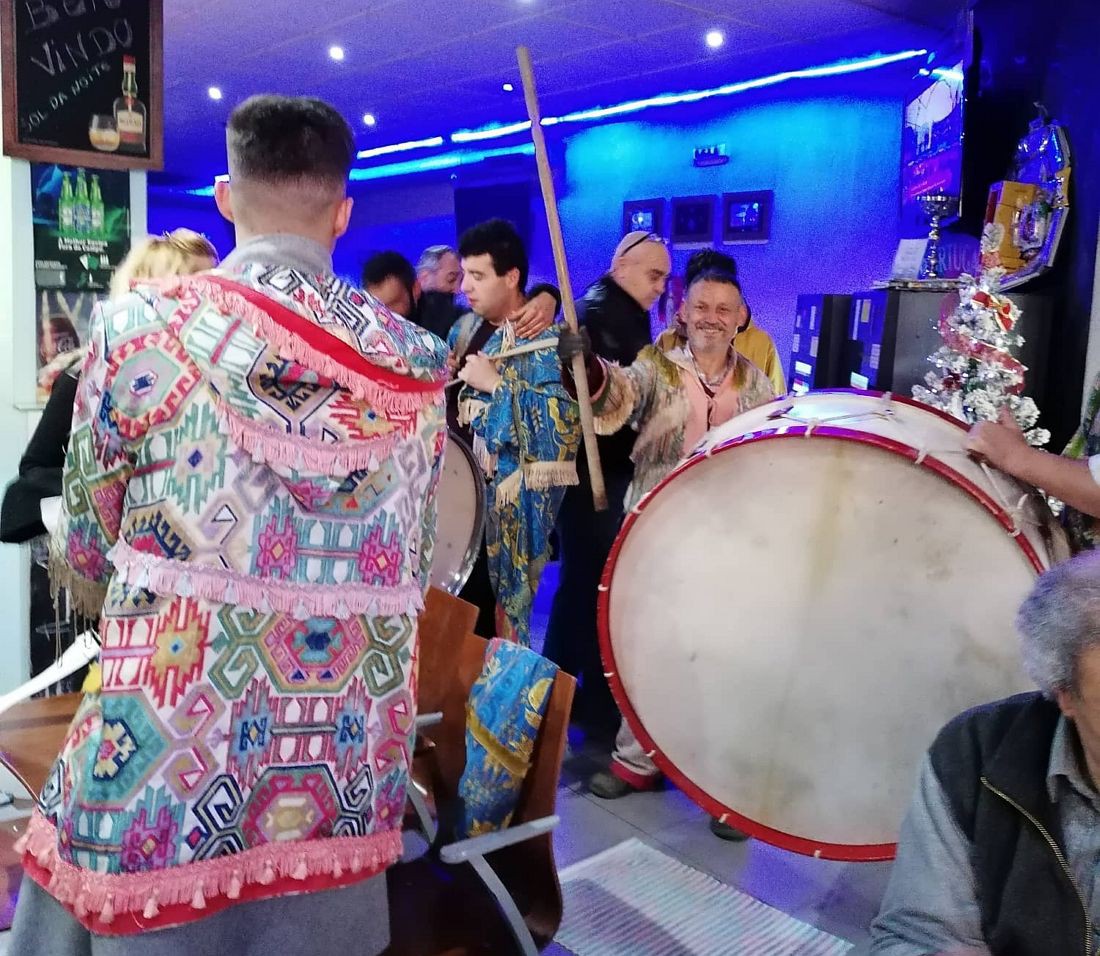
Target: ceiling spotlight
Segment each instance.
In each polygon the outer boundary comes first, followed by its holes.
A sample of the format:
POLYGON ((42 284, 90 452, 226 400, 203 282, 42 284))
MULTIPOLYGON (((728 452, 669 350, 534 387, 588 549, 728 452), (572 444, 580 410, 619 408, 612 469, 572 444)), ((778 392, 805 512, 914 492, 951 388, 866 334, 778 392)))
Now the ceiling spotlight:
POLYGON ((712 49, 719 49, 725 44, 725 34, 720 30, 715 29, 709 31, 706 35, 705 40, 708 47, 712 49))
POLYGON ((511 93, 515 89, 514 85, 510 82, 505 82, 502 87, 503 91, 511 93))
POLYGON ((329 48, 329 55, 332 60, 338 62, 342 62, 345 58, 345 52, 344 48, 338 45, 334 45, 329 48))
POLYGON ((362 122, 368 127, 373 127, 377 125, 377 120, 374 114, 368 112, 363 115, 362 122))
POLYGON ((218 101, 222 100, 223 96, 222 90, 216 86, 212 86, 208 88, 208 95, 211 100, 218 101))

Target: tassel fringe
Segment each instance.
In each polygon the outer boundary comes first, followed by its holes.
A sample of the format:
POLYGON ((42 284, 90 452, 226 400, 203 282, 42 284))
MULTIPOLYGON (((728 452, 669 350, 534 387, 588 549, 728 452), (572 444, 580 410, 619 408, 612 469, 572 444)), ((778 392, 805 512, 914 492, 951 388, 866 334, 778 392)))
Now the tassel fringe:
MULTIPOLYGON (((219 603, 231 603, 241 607, 294 615, 301 620, 316 616, 344 619, 357 615, 388 616, 411 614, 423 609, 423 597, 419 585, 414 581, 392 587, 380 587, 351 583, 333 585, 297 584, 274 579, 262 579, 200 565, 186 564, 138 552, 120 539, 108 554, 120 581, 132 585, 141 578, 147 581, 146 587, 158 595, 167 596, 193 597, 219 603)), ((94 613, 98 615, 102 607, 102 601, 94 613)))
POLYGON ((401 832, 386 831, 364 837, 336 837, 314 841, 264 845, 233 855, 151 872, 128 874, 100 874, 68 864, 57 853, 57 830, 36 811, 21 842, 25 854, 32 856, 49 875, 51 894, 82 921, 90 915, 107 925, 122 915, 139 914, 147 921, 156 918, 162 907, 186 904, 199 911, 207 908, 212 898, 238 899, 244 886, 260 884, 268 887, 278 882, 295 883, 317 877, 340 878, 346 870, 369 876, 384 870, 401 856, 401 832))
MULTIPOLYGON (((354 398, 366 401, 385 414, 406 415, 414 413, 426 405, 442 402, 444 381, 428 382, 407 376, 411 390, 406 391, 390 388, 344 365, 334 358, 307 343, 290 329, 283 327, 267 313, 236 291, 208 278, 189 277, 173 286, 165 284, 162 289, 164 295, 179 296, 190 290, 196 291, 222 313, 239 317, 250 325, 255 335, 283 356, 293 360, 337 383, 349 391, 354 398)), ((348 347, 359 349, 333 334, 335 340, 348 347)), ((395 375, 402 374, 379 365, 380 369, 395 375)))
POLYGON ((82 577, 64 558, 64 544, 55 540, 51 540, 49 551, 48 572, 51 584, 51 595, 56 603, 61 589, 67 591, 70 608, 74 613, 96 620, 101 614, 108 589, 107 585, 82 577))
POLYGON ((288 434, 285 429, 276 425, 253 421, 243 417, 232 410, 219 398, 217 402, 220 432, 229 436, 236 445, 252 456, 253 460, 271 465, 303 470, 309 473, 342 478, 355 471, 377 471, 382 460, 391 457, 399 435, 392 433, 368 439, 349 440, 335 444, 329 444, 288 434))

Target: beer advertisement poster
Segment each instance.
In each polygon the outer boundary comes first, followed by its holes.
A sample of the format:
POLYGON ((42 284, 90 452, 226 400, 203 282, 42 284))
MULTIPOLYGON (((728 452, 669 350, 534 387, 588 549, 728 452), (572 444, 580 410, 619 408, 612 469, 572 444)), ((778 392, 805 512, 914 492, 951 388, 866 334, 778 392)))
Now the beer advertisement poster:
POLYGON ((107 292, 114 270, 128 252, 130 245, 130 186, 128 173, 48 164, 32 164, 32 187, 35 282, 36 288, 107 292))
POLYGON ((0 0, 0 29, 2 33, 4 153, 23 159, 105 169, 159 169, 163 167, 163 32, 161 0, 0 0))

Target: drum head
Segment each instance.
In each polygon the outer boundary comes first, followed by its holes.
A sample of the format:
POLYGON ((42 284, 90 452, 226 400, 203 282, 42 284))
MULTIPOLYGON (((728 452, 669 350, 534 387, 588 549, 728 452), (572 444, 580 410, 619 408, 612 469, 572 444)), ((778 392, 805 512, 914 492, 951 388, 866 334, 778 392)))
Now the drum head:
POLYGON ((600 611, 602 645, 614 692, 632 729, 665 772, 703 807, 767 841, 802 853, 854 860, 889 859, 923 753, 942 724, 969 707, 1030 688, 1020 668, 1013 622, 1015 611, 1035 580, 1036 568, 1016 541, 975 497, 938 474, 933 460, 919 465, 871 440, 783 435, 752 439, 689 461, 627 520, 607 567, 600 611))
POLYGON ((437 533, 431 573, 431 584, 456 596, 465 584, 476 560, 484 528, 485 486, 482 474, 471 451, 461 439, 452 433, 448 436, 437 496, 437 533))

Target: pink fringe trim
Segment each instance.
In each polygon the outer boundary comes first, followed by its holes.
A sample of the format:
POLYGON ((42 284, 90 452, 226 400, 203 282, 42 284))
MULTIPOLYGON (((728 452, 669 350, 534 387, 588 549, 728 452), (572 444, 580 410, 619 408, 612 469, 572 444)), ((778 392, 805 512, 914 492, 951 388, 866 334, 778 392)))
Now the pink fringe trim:
POLYGON ((399 436, 398 430, 372 438, 349 440, 335 444, 327 444, 314 439, 289 434, 278 425, 250 420, 236 413, 219 396, 216 400, 220 431, 229 436, 236 445, 251 455, 254 461, 293 468, 313 474, 337 477, 344 477, 353 472, 364 470, 378 471, 382 460, 390 456, 399 436))
POLYGON ((400 830, 386 831, 363 837, 336 837, 317 840, 267 844, 233 855, 150 872, 127 874, 100 874, 69 864, 58 855, 56 828, 36 811, 22 837, 15 844, 16 853, 32 857, 38 866, 50 874, 46 891, 80 918, 97 913, 101 922, 109 925, 119 914, 140 914, 145 920, 155 919, 161 906, 188 904, 201 911, 211 898, 237 899, 245 886, 264 885, 277 892, 276 883, 328 876, 340 880, 346 873, 359 874, 365 879, 384 870, 400 857, 402 846, 400 830))
MULTIPOLYGON (((415 413, 426 405, 444 402, 443 382, 438 383, 438 389, 426 392, 420 391, 404 392, 389 388, 347 367, 323 352, 312 347, 290 330, 281 326, 265 312, 238 293, 201 277, 190 277, 173 287, 167 285, 162 288, 166 295, 175 295, 189 288, 194 289, 224 314, 240 318, 250 324, 255 334, 281 355, 292 359, 346 388, 354 398, 366 401, 385 414, 404 415, 415 413)), ((332 337, 345 346, 357 348, 338 336, 332 337)), ((299 316, 304 323, 310 321, 303 316, 299 316)), ((379 365, 391 374, 399 374, 379 365)), ((422 383, 410 378, 410 382, 422 383)))
POLYGON ((115 568, 117 579, 133 587, 148 589, 162 596, 192 597, 257 610, 263 613, 277 612, 294 615, 299 621, 315 616, 343 619, 358 615, 379 616, 414 615, 424 608, 423 595, 416 581, 387 588, 353 583, 335 585, 306 584, 250 576, 202 565, 187 564, 136 551, 120 538, 106 556, 115 568))

